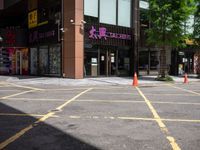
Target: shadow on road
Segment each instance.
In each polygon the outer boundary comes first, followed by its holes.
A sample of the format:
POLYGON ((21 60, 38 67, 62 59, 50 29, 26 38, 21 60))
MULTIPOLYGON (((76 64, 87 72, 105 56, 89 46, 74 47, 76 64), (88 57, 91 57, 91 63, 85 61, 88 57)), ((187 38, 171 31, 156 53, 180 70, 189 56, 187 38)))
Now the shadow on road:
MULTIPOLYGON (((2 149, 9 150, 97 150, 99 149, 85 142, 78 139, 67 133, 69 131, 62 131, 48 124, 44 123, 40 123, 40 124, 34 127, 15 141, 4 148, 2 149)), ((0 103, 0 145, 6 140, 20 131, 30 125, 35 123, 34 122, 38 119, 37 118, 29 116, 9 116, 2 113, 19 114, 26 114, 22 112, 13 108, 2 103, 0 103)), ((70 129, 70 124, 68 126, 70 129)))

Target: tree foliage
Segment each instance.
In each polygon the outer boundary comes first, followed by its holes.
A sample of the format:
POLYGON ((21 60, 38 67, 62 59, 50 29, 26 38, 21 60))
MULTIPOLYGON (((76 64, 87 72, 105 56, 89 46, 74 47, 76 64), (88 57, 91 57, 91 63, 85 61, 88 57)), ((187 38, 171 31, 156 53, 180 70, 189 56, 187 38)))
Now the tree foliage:
POLYGON ((150 5, 149 12, 149 19, 152 25, 150 29, 148 31, 148 41, 150 44, 154 44, 160 46, 166 45, 173 46, 180 46, 180 41, 185 41, 186 37, 184 29, 184 24, 191 14, 193 13, 195 9, 194 0, 149 0, 150 5))
POLYGON ((162 77, 165 77, 166 65, 166 46, 178 47, 184 45, 183 41, 187 38, 184 29, 184 25, 186 21, 189 17, 194 11, 195 9, 195 5, 194 0, 149 0, 149 19, 151 26, 151 27, 147 32, 148 36, 147 40, 149 44, 154 45, 161 47, 160 56, 160 73, 162 77))
POLYGON ((197 1, 197 10, 196 10, 194 15, 195 19, 194 24, 194 30, 193 37, 195 40, 198 46, 200 47, 200 6, 200 0, 195 0, 198 1, 199 1, 198 3, 197 1))

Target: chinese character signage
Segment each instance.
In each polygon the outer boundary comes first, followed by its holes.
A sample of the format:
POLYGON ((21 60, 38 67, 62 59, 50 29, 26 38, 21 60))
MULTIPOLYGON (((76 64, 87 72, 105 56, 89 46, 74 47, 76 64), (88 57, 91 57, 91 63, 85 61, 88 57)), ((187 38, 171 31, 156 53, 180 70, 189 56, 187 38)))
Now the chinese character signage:
POLYGON ((131 35, 122 33, 118 33, 107 31, 109 30, 105 27, 99 27, 97 30, 93 25, 89 31, 89 37, 90 39, 94 39, 99 40, 97 39, 102 39, 106 40, 110 38, 111 39, 116 39, 127 40, 131 40, 131 35))
POLYGON ((35 10, 28 13, 28 27, 31 28, 37 27, 38 21, 38 17, 37 10, 35 10))
POLYGON ((31 29, 29 31, 29 44, 34 44, 32 45, 40 43, 42 44, 47 43, 57 43, 58 41, 58 36, 57 27, 56 25, 52 25, 48 24, 50 25, 38 26, 37 28, 31 29))

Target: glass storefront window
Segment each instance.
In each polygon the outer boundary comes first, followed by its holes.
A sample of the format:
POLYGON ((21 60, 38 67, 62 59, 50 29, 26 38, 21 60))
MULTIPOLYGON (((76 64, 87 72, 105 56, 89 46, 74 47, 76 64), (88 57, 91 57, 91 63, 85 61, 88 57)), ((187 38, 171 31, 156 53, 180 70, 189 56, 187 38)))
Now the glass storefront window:
POLYGON ((116 25, 116 0, 100 0, 100 22, 103 23, 111 24, 116 25))
POLYGON ((92 50, 88 50, 86 51, 84 60, 85 62, 84 71, 84 75, 87 76, 98 76, 98 66, 99 68, 98 63, 98 51, 93 49, 92 50))
POLYGON ((48 74, 48 46, 41 46, 39 49, 39 72, 41 75, 45 75, 48 74))
POLYGON ((125 47, 126 46, 122 47, 118 47, 118 75, 121 76, 128 76, 130 72, 130 47, 125 47))
POLYGON ((98 17, 98 0, 84 0, 84 15, 96 17, 98 17))
POLYGON ((37 48, 30 48, 30 74, 33 75, 37 75, 37 68, 38 70, 37 65, 37 60, 38 62, 37 57, 37 48))
POLYGON ((60 75, 61 71, 61 59, 60 46, 53 46, 49 48, 49 62, 50 70, 50 74, 55 75, 60 75))
POLYGON ((131 23, 131 0, 118 0, 118 25, 128 27, 130 27, 131 23))

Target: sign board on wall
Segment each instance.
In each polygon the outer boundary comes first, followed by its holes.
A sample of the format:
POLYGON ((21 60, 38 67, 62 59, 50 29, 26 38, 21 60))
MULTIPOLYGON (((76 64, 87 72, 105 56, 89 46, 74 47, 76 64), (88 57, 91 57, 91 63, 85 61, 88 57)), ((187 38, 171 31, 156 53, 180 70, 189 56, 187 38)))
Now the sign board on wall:
POLYGON ((132 45, 133 43, 133 28, 129 28, 117 26, 104 24, 89 24, 89 23, 85 25, 85 44, 89 44, 94 45, 94 44, 103 45, 128 46, 132 45))
POLYGON ((32 28, 37 27, 38 21, 38 14, 37 10, 35 10, 28 13, 28 25, 29 29, 32 28))

